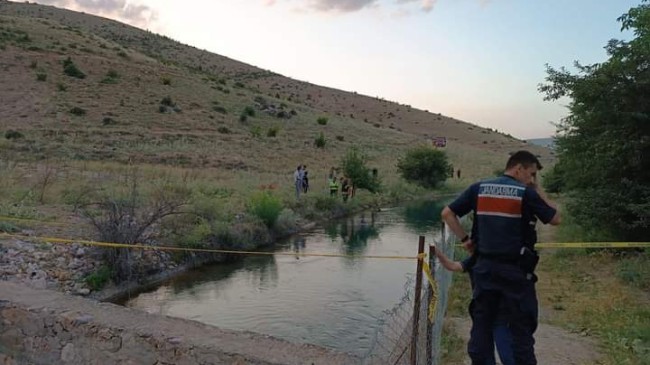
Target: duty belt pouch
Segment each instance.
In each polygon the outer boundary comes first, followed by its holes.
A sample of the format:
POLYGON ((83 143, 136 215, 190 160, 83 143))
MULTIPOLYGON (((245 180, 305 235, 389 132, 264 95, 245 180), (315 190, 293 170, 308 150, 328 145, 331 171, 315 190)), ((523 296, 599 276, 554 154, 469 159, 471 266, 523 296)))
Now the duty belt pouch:
POLYGON ((532 274, 534 271, 539 261, 539 257, 535 251, 530 249, 526 247, 522 247, 520 254, 519 263, 522 270, 527 274, 532 274))

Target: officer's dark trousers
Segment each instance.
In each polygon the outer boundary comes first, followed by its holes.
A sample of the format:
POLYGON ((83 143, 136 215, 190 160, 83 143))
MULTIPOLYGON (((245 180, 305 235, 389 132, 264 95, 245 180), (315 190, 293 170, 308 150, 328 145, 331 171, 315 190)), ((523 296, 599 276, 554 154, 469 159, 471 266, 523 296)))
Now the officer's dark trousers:
POLYGON ((534 352, 534 340, 533 335, 537 326, 537 301, 533 282, 527 280, 522 270, 516 265, 479 261, 474 270, 474 287, 473 299, 470 305, 470 313, 473 322, 468 350, 473 365, 486 365, 488 360, 493 356, 493 328, 501 306, 502 312, 509 325, 512 336, 513 353, 516 365, 536 365, 537 363, 534 352))

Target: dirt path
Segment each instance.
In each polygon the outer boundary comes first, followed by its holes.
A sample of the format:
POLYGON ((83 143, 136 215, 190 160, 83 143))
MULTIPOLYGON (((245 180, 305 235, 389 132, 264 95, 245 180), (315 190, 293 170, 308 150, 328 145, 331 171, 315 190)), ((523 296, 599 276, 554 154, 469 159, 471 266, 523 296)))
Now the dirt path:
MULTIPOLYGON (((563 329, 542 323, 541 322, 535 334, 536 344, 535 348, 539 365, 578 365, 597 364, 600 357, 596 344, 590 339, 576 334, 570 333, 563 329)), ((451 321, 459 336, 467 343, 471 326, 471 322, 469 318, 452 318, 451 321)), ((463 364, 470 364, 469 358, 463 364)))

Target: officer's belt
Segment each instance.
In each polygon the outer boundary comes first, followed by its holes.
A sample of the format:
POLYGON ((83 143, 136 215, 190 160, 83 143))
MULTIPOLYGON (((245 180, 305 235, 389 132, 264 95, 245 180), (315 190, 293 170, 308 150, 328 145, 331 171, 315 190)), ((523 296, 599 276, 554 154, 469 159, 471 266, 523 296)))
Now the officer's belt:
POLYGON ((516 254, 512 255, 513 254, 502 254, 479 252, 479 258, 484 258, 492 261, 509 264, 514 264, 519 263, 520 259, 520 255, 516 254))

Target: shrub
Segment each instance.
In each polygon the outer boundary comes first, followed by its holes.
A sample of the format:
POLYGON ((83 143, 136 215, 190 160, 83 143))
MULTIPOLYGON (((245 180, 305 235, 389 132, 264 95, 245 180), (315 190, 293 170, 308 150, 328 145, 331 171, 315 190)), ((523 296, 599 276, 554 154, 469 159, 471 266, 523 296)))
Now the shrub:
POLYGON ((230 129, 224 126, 222 126, 217 129, 217 131, 220 133, 225 134, 229 134, 231 133, 230 129))
POLYGON ((82 108, 78 107, 72 107, 69 112, 74 115, 78 116, 82 116, 86 114, 86 110, 82 108))
POLYGON ((404 179, 426 188, 434 188, 438 186, 448 178, 450 166, 445 152, 424 145, 413 148, 407 151, 406 155, 398 160, 397 167, 399 172, 404 179))
POLYGON ((122 50, 118 52, 117 55, 123 58, 128 58, 128 56, 126 52, 122 50))
POLYGON ((16 139, 23 138, 24 136, 21 132, 12 130, 7 130, 5 133, 5 138, 10 140, 12 139, 16 139))
POLYGON ((216 112, 223 114, 227 114, 227 111, 225 107, 216 105, 218 106, 213 106, 213 110, 216 112))
POLYGON ((119 74, 114 70, 109 70, 104 78, 99 82, 106 84, 116 84, 119 77, 119 74))
POLYGON ((175 106, 175 104, 170 96, 166 96, 161 99, 160 104, 164 106, 173 107, 175 106))
POLYGON ((246 122, 248 118, 246 114, 242 113, 239 118, 239 121, 242 122, 246 122))
POLYGON ((245 85, 241 82, 236 82, 234 85, 234 87, 240 88, 244 88, 245 85))
POLYGON ((262 131, 261 127, 259 126, 253 126, 252 128, 251 126, 250 132, 252 137, 257 138, 261 137, 262 131))
POLYGON ((318 137, 315 138, 314 143, 317 148, 324 148, 326 144, 326 139, 323 133, 321 132, 318 137))
POLYGON ((38 62, 35 60, 31 61, 29 68, 30 67, 32 69, 36 69, 38 65, 38 62))
POLYGON ((255 110, 254 108, 250 106, 246 106, 244 109, 243 114, 248 115, 246 116, 254 117, 255 115, 255 110))
POLYGON ((86 76, 74 63, 69 56, 67 59, 63 61, 64 73, 69 76, 81 79, 84 79, 86 76))
POLYGON ((113 119, 110 117, 104 117, 102 121, 102 124, 105 126, 110 125, 114 125, 118 123, 113 119))
POLYGON ((47 80, 47 74, 43 73, 37 73, 36 78, 37 81, 39 81, 43 82, 47 80))
POLYGON ((368 157, 355 147, 348 150, 341 162, 341 166, 346 177, 350 178, 355 189, 365 189, 372 193, 378 192, 381 188, 381 182, 377 173, 366 166, 368 157))
POLYGON ((63 92, 67 91, 67 86, 65 84, 61 83, 57 83, 56 86, 57 86, 57 90, 63 92))
POLYGON ((339 141, 344 141, 344 136, 340 135, 337 135, 335 138, 339 141))
POLYGON ((267 191, 260 191, 253 195, 248 203, 247 207, 249 212, 263 221, 268 228, 272 228, 277 220, 283 208, 280 198, 267 191))
POLYGON ((560 162, 554 166, 550 170, 543 175, 543 185, 546 191, 550 193, 561 193, 565 186, 565 178, 563 174, 562 168, 560 162))
POLYGON ((101 289, 107 284, 110 279, 112 275, 111 271, 106 265, 101 265, 98 270, 90 274, 84 278, 85 283, 93 290, 96 291, 101 289))
POLYGON ((15 233, 20 231, 20 229, 14 225, 8 222, 2 221, 0 221, 0 232, 9 233, 15 233))
POLYGON ((276 137, 279 131, 279 127, 275 126, 271 127, 270 127, 267 132, 267 137, 276 137))
POLYGON ((328 122, 328 118, 324 117, 320 117, 317 119, 317 123, 320 125, 326 125, 328 122))
POLYGON ((164 85, 171 85, 171 79, 168 77, 164 77, 161 79, 161 83, 164 85))
POLYGON ((288 208, 283 208, 276 220, 274 228, 277 232, 281 234, 285 234, 297 231, 299 227, 299 217, 295 212, 288 208))

